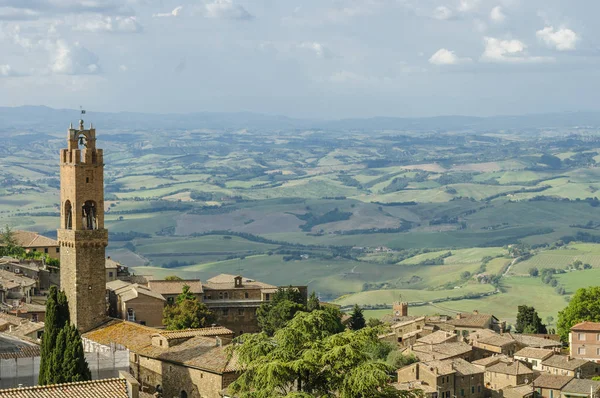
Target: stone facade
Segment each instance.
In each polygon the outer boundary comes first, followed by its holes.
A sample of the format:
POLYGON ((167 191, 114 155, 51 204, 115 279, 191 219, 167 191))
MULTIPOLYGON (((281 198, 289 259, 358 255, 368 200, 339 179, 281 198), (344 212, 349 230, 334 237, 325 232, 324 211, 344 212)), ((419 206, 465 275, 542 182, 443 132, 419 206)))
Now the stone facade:
POLYGON ((104 227, 103 151, 96 148, 95 128, 84 129, 82 120, 78 129, 68 128, 68 148, 60 151, 61 205, 61 224, 58 232, 61 266, 61 287, 67 295, 71 319, 82 333, 100 324, 106 319, 105 286, 106 282, 105 261, 105 249, 108 244, 108 232, 104 227), (79 144, 84 144, 84 148, 80 149, 79 144))

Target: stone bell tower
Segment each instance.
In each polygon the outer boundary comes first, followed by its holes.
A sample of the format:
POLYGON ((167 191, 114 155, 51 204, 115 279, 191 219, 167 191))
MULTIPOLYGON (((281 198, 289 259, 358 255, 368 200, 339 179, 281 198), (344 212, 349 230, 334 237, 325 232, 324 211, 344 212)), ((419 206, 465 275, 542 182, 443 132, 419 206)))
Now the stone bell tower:
POLYGON ((60 170, 61 224, 57 234, 60 247, 60 269, 61 289, 65 292, 68 299, 71 321, 81 332, 85 332, 101 324, 106 318, 106 309, 105 294, 106 290, 105 249, 108 244, 108 232, 104 227, 103 154, 102 149, 96 149, 96 130, 91 126, 86 130, 81 119, 78 128, 70 127, 68 131, 68 148, 60 150, 60 170))

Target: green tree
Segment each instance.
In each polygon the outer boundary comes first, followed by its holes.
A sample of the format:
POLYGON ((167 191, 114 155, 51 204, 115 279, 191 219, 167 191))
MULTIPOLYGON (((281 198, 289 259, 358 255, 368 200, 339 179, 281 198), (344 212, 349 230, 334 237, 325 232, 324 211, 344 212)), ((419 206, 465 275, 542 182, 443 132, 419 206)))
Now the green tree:
POLYGON ((554 317, 552 316, 547 316, 546 320, 546 324, 549 325, 553 324, 554 320, 554 317))
POLYGON ((533 267, 529 269, 529 275, 532 277, 537 277, 539 275, 539 271, 537 267, 533 267))
POLYGON ((291 286, 287 288, 279 288, 272 298, 270 302, 264 303, 258 308, 256 314, 258 323, 262 331, 271 336, 293 318, 297 312, 306 310, 306 301, 303 295, 296 289, 291 286))
POLYGON ((517 319, 515 327, 516 333, 543 334, 547 333, 546 326, 542 323, 541 319, 536 311, 534 307, 526 306, 525 305, 518 306, 518 310, 517 319))
POLYGON ((165 279, 167 281, 180 281, 183 279, 178 276, 174 275, 168 275, 170 276, 166 276, 165 279))
POLYGON ((320 302, 314 291, 313 291, 309 297, 307 303, 307 311, 311 312, 315 310, 317 310, 321 308, 320 302))
POLYGON ((388 385, 391 380, 390 374, 394 369, 385 363, 383 358, 373 358, 376 352, 386 352, 386 350, 372 349, 374 345, 383 344, 377 339, 377 334, 372 328, 366 328, 359 331, 339 331, 339 320, 333 311, 317 310, 312 312, 300 312, 271 338, 265 333, 242 336, 230 348, 237 356, 242 372, 239 378, 230 385, 230 392, 241 398, 273 398, 280 397, 315 398, 335 396, 341 398, 370 397, 402 397, 413 396, 408 393, 399 391, 388 385))
POLYGON ((558 313, 557 329, 562 341, 567 342, 571 326, 583 321, 600 322, 600 286, 586 288, 578 289, 571 299, 567 307, 558 313))
POLYGON ((405 366, 409 365, 413 363, 418 362, 418 360, 413 354, 405 355, 399 350, 392 350, 388 355, 386 359, 386 363, 395 369, 399 369, 405 366))
POLYGON ((348 323, 350 329, 354 330, 358 330, 362 329, 366 326, 366 322, 364 317, 363 310, 357 305, 359 304, 355 304, 350 319, 348 323))
POLYGON ((4 229, 0 233, 0 256, 11 256, 20 258, 25 256, 25 250, 19 246, 13 231, 7 224, 4 229))
POLYGON ((184 285, 182 289, 182 293, 177 296, 176 301, 173 305, 167 305, 163 311, 163 325, 169 330, 178 330, 192 328, 199 328, 206 327, 215 322, 216 318, 215 314, 208 309, 205 304, 198 301, 196 296, 190 292, 190 286, 184 285))
POLYGON ((384 324, 380 319, 376 318, 369 318, 367 322, 367 326, 370 327, 374 328, 377 327, 384 325, 384 324))
POLYGON ((76 327, 70 324, 70 317, 67 298, 64 292, 58 291, 56 287, 52 285, 47 299, 44 332, 42 337, 40 373, 38 381, 40 385, 91 380, 91 373, 85 359, 81 337, 76 327))

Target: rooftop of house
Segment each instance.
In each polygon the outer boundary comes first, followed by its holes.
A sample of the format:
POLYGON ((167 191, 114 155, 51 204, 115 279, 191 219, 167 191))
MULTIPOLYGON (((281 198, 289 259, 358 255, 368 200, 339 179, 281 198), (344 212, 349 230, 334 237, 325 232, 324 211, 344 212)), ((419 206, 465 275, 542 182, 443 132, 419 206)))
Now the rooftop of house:
POLYGON ((519 356, 520 357, 543 360, 553 355, 554 351, 550 349, 545 349, 529 347, 525 347, 514 354, 515 357, 519 356))
POLYGON ((168 340, 173 339, 186 338, 190 338, 198 336, 212 337, 213 336, 226 336, 230 335, 233 336, 234 332, 229 329, 219 326, 214 327, 195 329, 173 330, 161 330, 156 334, 163 336, 168 340))
POLYGON ((107 257, 105 261, 105 268, 110 269, 118 269, 121 265, 120 263, 112 259, 110 258, 112 257, 107 257))
POLYGON ((471 375, 485 373, 480 367, 476 366, 461 358, 456 358, 449 360, 454 368, 459 375, 471 375))
POLYGON ((436 375, 449 375, 455 373, 456 371, 452 365, 452 361, 430 360, 431 361, 426 361, 419 363, 419 369, 424 370, 428 370, 436 375))
POLYGON ((198 279, 192 280, 150 280, 148 283, 149 288, 155 292, 164 295, 177 295, 182 293, 183 287, 186 285, 190 287, 190 292, 193 294, 202 294, 203 292, 202 282, 198 279))
POLYGON ((425 319, 425 317, 419 317, 411 319, 401 321, 396 323, 391 326, 392 329, 395 329, 410 325, 416 322, 424 321, 425 319))
MULTIPOLYGON (((239 275, 221 274, 207 280, 203 285, 204 289, 215 290, 236 289, 235 280, 239 275)), ((256 281, 242 276, 242 284, 241 288, 248 289, 277 289, 276 286, 261 282, 256 281)))
POLYGON ((0 359, 6 359, 40 357, 40 346, 32 343, 4 333, 0 333, 0 359))
POLYGON ((8 290, 23 286, 24 287, 28 287, 32 286, 36 284, 36 280, 20 275, 16 274, 12 272, 0 269, 0 283, 4 288, 8 290))
POLYGON ((505 387, 502 391, 505 398, 520 398, 529 396, 533 395, 534 391, 532 385, 528 384, 523 385, 515 386, 509 386, 505 387))
POLYGON ((473 361, 472 362, 473 365, 477 365, 481 366, 485 368, 489 367, 497 363, 502 362, 510 362, 511 358, 503 354, 499 355, 496 355, 488 357, 473 361))
POLYGON ((544 373, 537 377, 533 383, 535 387, 547 389, 560 390, 574 378, 571 376, 553 375, 551 374, 544 373))
POLYGON ((596 381, 588 379, 576 379, 574 378, 568 383, 563 387, 562 392, 563 394, 567 393, 578 394, 583 394, 587 397, 591 391, 597 392, 600 388, 600 381, 596 381))
POLYGON ((70 398, 74 397, 81 398, 128 398, 127 384, 125 379, 114 378, 112 379, 106 379, 80 382, 28 387, 16 388, 0 390, 0 397, 13 398, 70 398))
POLYGON ((189 367, 193 367, 215 373, 223 373, 235 371, 238 367, 235 357, 229 358, 226 348, 218 344, 217 338, 197 335, 180 344, 170 347, 159 347, 152 345, 152 336, 158 334, 165 333, 165 331, 121 320, 113 319, 93 330, 82 335, 82 337, 102 345, 109 346, 116 344, 122 346, 139 355, 159 360, 163 360, 189 367))
POLYGON ((448 342, 450 343, 432 344, 416 344, 412 346, 412 350, 417 357, 422 361, 441 360, 459 356, 471 352, 472 348, 470 345, 463 342, 448 342))
POLYGON ((518 375, 533 374, 532 370, 523 363, 519 361, 505 362, 502 361, 497 363, 486 368, 487 372, 504 374, 509 375, 518 375))
POLYGON ((127 286, 132 285, 132 283, 117 279, 106 283, 106 286, 107 290, 115 291, 127 286))
POLYGON ((136 283, 134 284, 129 284, 120 288, 115 290, 115 294, 119 296, 123 302, 125 302, 137 298, 141 295, 154 298, 162 301, 166 301, 162 295, 151 290, 147 287, 136 283))
POLYGON ((425 384, 420 381, 409 381, 411 382, 395 383, 390 384, 398 390, 403 391, 421 390, 424 393, 436 393, 437 391, 435 387, 425 384))
POLYGON ((487 328, 490 323, 492 323, 494 316, 490 314, 482 314, 476 311, 472 313, 463 313, 457 314, 455 318, 448 320, 447 323, 457 327, 479 328, 483 329, 487 328))
POLYGON ((554 355, 546 359, 542 363, 543 367, 544 366, 573 371, 586 364, 590 362, 583 359, 573 358, 569 356, 563 355, 554 355))
POLYGON ((456 334, 440 330, 423 337, 416 340, 417 343, 428 344, 439 344, 452 341, 456 341, 457 338, 456 334))
POLYGON ((556 335, 548 335, 548 337, 541 337, 538 335, 532 335, 512 333, 505 334, 508 335, 520 344, 526 346, 530 347, 543 348, 558 348, 562 347, 562 342, 561 344, 560 339, 557 340, 553 337, 556 335))
POLYGON ((55 240, 46 237, 35 232, 18 230, 14 230, 13 233, 14 238, 19 246, 26 248, 51 247, 58 246, 58 242, 55 240))
POLYGON ((516 343, 516 341, 509 337, 492 332, 491 334, 487 334, 479 337, 472 340, 474 344, 478 343, 496 347, 502 347, 516 343))
POLYGON ((600 323, 594 322, 584 321, 572 326, 570 330, 575 331, 581 331, 600 332, 600 323))

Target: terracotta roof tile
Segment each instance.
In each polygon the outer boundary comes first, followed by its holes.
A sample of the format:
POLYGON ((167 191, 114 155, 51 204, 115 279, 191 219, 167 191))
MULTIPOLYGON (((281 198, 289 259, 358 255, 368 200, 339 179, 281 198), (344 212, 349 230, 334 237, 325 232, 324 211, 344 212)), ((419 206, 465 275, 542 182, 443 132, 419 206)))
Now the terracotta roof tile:
POLYGON ((107 379, 81 382, 29 387, 0 390, 0 398, 96 398, 128 398, 127 385, 125 379, 107 379))
POLYGON ((208 337, 217 336, 222 336, 233 335, 234 332, 224 327, 211 327, 207 328, 192 329, 178 330, 169 330, 161 331, 156 333, 164 337, 168 340, 172 339, 176 339, 189 337, 204 336, 208 337))
POLYGON ((510 375, 514 375, 533 374, 533 371, 523 363, 519 361, 512 362, 500 362, 491 366, 485 370, 492 373, 498 373, 510 375))
POLYGON ((600 381, 596 381, 587 379, 572 379, 568 384, 564 386, 562 390, 563 394, 565 393, 584 394, 588 396, 592 390, 596 393, 600 388, 600 381))
POLYGON ((190 292, 194 294, 203 294, 203 289, 201 281, 196 279, 197 280, 179 280, 175 281, 159 280, 150 280, 148 283, 149 288, 154 291, 160 294, 177 295, 181 293, 184 285, 188 285, 190 288, 190 292))
POLYGON ((457 337, 458 336, 453 333, 440 330, 428 335, 418 339, 416 343, 431 344, 439 344, 451 341, 456 341, 457 337))
POLYGON ((580 323, 579 323, 571 327, 571 330, 580 331, 593 331, 600 332, 600 323, 594 322, 585 321, 580 323))
POLYGON ((450 320, 446 323, 453 325, 457 327, 465 327, 486 328, 491 321, 492 321, 493 315, 487 314, 479 314, 465 313, 461 313, 458 319, 456 318, 450 320))
POLYGON ((35 232, 27 231, 17 230, 13 231, 14 237, 18 244, 23 247, 49 247, 58 246, 58 241, 54 240, 41 235, 35 232))
POLYGON ((530 347, 526 347, 516 352, 513 356, 518 356, 528 358, 543 360, 549 357, 554 354, 554 351, 550 349, 543 349, 530 347))
POLYGON ((576 358, 572 358, 568 356, 562 355, 553 355, 553 356, 543 361, 542 364, 544 366, 552 367, 560 369, 571 370, 575 370, 580 367, 588 363, 589 361, 582 359, 576 358))
POLYGON ((568 376, 554 375, 544 373, 534 380, 534 386, 536 387, 549 389, 560 390, 574 378, 572 376, 568 376))
POLYGON ((527 384, 527 385, 512 386, 508 386, 503 389, 503 394, 505 398, 519 398, 528 396, 533 394, 533 389, 531 385, 527 384))
POLYGON ((508 333, 512 338, 522 345, 530 347, 543 348, 558 348, 562 347, 562 343, 550 338, 546 338, 530 335, 512 333, 508 333))

